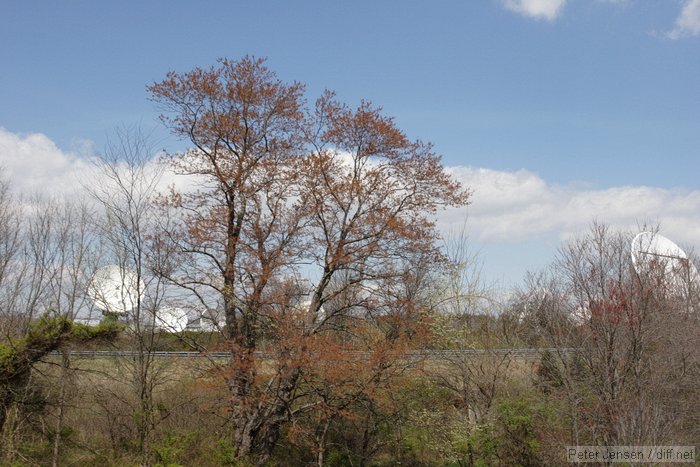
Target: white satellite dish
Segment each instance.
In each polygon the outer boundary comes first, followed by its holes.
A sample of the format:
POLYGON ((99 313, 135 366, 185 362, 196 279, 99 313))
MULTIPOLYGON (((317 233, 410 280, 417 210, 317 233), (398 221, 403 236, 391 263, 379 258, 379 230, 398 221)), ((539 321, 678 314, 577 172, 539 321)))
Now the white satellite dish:
POLYGON ((640 275, 644 275, 654 271, 663 274, 666 283, 676 290, 687 290, 692 284, 700 285, 700 275, 696 267, 688 258, 685 252, 671 240, 661 235, 646 231, 636 235, 631 244, 631 256, 634 269, 640 275))
POLYGON ((108 265, 97 270, 94 275, 88 287, 88 295, 95 303, 98 308, 104 313, 113 313, 122 315, 136 308, 143 295, 145 287, 143 282, 136 273, 128 269, 123 269, 116 265, 108 265))
POLYGON ((188 313, 185 309, 169 306, 160 307, 156 313, 155 320, 155 326, 159 329, 171 332, 181 332, 185 330, 189 321, 188 313))
POLYGON ((321 323, 326 320, 327 316, 324 307, 322 306, 317 310, 310 310, 312 302, 311 298, 307 298, 298 303, 294 311, 299 314, 302 321, 306 325, 310 325, 314 323, 321 323))
POLYGON ((222 326, 222 321, 217 310, 211 309, 207 309, 200 314, 199 320, 200 326, 200 330, 204 332, 212 332, 219 331, 222 326))

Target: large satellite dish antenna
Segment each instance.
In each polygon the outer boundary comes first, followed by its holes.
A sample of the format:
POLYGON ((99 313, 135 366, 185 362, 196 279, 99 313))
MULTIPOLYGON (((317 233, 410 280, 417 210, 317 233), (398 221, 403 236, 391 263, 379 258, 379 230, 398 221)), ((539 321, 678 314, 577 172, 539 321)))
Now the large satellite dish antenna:
POLYGON ((640 276, 655 272, 663 274, 664 280, 671 288, 680 291, 686 291, 692 286, 700 286, 700 275, 694 264, 689 260, 687 255, 681 248, 668 238, 653 232, 644 231, 635 236, 631 244, 631 256, 634 269, 640 276))
POLYGON ((158 309, 155 318, 155 326, 159 329, 170 332, 181 332, 185 330, 188 324, 189 319, 187 310, 181 308, 169 306, 163 306, 158 309))
POLYGON ((143 282, 134 271, 122 268, 116 265, 108 265, 97 270, 94 275, 88 287, 88 295, 95 303, 98 308, 105 314, 123 315, 136 308, 143 295, 145 287, 143 282))

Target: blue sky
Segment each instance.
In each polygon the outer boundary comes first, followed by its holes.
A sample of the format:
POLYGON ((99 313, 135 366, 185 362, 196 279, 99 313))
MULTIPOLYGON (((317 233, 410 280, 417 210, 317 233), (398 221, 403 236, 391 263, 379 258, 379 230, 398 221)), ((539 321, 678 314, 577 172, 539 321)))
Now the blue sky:
POLYGON ((154 130, 163 147, 174 152, 185 145, 171 138, 157 121, 157 110, 147 98, 146 85, 162 78, 168 70, 182 71, 213 64, 218 57, 263 56, 282 79, 306 82, 311 99, 327 87, 351 104, 364 98, 382 106, 410 136, 432 141, 456 176, 476 190, 471 208, 440 219, 443 228, 467 215, 475 249, 481 251, 487 277, 513 284, 528 270, 549 262, 560 240, 583 229, 594 219, 625 228, 644 221, 660 222, 664 234, 688 247, 700 247, 700 0, 541 0, 415 1, 233 1, 211 2, 157 1, 0 1, 0 161, 20 188, 43 185, 80 165, 80 159, 102 148, 116 126, 138 122, 154 130))

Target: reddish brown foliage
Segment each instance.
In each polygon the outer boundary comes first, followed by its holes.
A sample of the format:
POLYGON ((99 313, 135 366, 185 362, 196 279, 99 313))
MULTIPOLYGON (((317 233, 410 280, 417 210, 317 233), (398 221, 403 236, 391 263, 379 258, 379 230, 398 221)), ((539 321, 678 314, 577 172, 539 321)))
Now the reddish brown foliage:
POLYGON ((168 277, 193 292, 207 307, 222 303, 233 364, 229 383, 236 447, 240 456, 252 456, 262 463, 276 442, 280 427, 304 407, 319 407, 338 412, 343 404, 331 410, 328 402, 319 402, 319 386, 341 399, 368 391, 371 386, 361 382, 393 367, 397 355, 420 333, 419 295, 406 292, 407 263, 417 258, 427 265, 439 263, 442 259, 434 243, 436 236, 431 216, 439 207, 466 204, 469 194, 446 174, 429 144, 409 140, 381 110, 364 101, 354 110, 336 100, 333 94, 327 91, 309 110, 303 99, 303 85, 282 83, 260 60, 247 57, 236 62, 221 59, 218 66, 184 73, 169 73, 166 79, 149 87, 153 97, 166 110, 163 120, 175 134, 188 139, 195 147, 168 159, 178 173, 196 176, 197 190, 174 192, 160 201, 174 223, 165 235, 180 255, 168 277), (371 359, 361 364, 343 356, 356 349, 371 350, 371 359), (254 351, 265 348, 274 363, 261 364, 254 351), (340 360, 324 360, 330 354, 340 360), (299 280, 305 275, 314 282, 299 280))

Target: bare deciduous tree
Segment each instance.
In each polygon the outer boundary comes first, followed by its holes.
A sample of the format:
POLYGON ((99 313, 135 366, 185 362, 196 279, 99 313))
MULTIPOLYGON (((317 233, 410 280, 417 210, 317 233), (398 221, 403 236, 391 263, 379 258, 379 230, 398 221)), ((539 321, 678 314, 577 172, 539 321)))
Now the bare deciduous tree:
POLYGON ((670 271, 662 261, 652 261, 644 268, 633 268, 630 255, 632 234, 614 231, 596 223, 588 233, 566 244, 561 250, 548 281, 537 283, 536 288, 547 288, 546 298, 529 318, 548 346, 569 349, 550 357, 543 377, 567 402, 572 437, 566 442, 614 445, 647 445, 675 442, 690 435, 683 427, 681 403, 693 401, 700 375, 698 371, 700 328, 697 314, 687 312, 697 306, 698 297, 681 294, 669 277, 670 271))
POLYGON ((265 462, 276 442, 281 428, 299 404, 298 390, 306 369, 298 357, 308 352, 307 342, 330 327, 343 314, 326 312, 324 305, 353 286, 364 288, 366 317, 383 315, 386 323, 418 316, 412 301, 391 295, 391 288, 404 274, 402 259, 417 251, 434 262, 441 259, 430 214, 442 206, 464 204, 469 196, 443 170, 430 145, 408 139, 380 110, 364 102, 355 111, 338 102, 330 92, 323 95, 310 110, 306 108, 299 83, 284 84, 259 59, 245 58, 236 62, 222 60, 218 67, 169 74, 165 80, 150 87, 153 99, 165 108, 164 120, 174 133, 189 140, 195 147, 170 159, 171 166, 180 173, 194 177, 196 188, 189 191, 174 191, 161 201, 178 227, 167 232, 167 240, 177 246, 179 270, 168 278, 193 292, 209 308, 218 299, 226 318, 226 334, 233 361, 228 379, 235 447, 240 458, 252 456, 257 463, 265 462), (307 274, 314 282, 303 310, 278 285, 283 278, 307 274), (264 370, 256 352, 264 342, 274 355, 273 370, 264 370), (341 288, 330 287, 335 277, 344 273, 347 279, 341 288), (290 327, 290 318, 305 324, 290 327))
POLYGON ((61 433, 64 427, 64 410, 68 399, 67 386, 72 374, 69 349, 71 343, 113 335, 113 329, 105 328, 91 330, 72 322, 80 310, 86 308, 85 288, 94 268, 97 247, 90 222, 92 213, 88 206, 78 200, 37 197, 17 201, 11 198, 8 189, 4 185, 0 204, 3 218, 2 246, 3 263, 0 281, 1 308, 0 317, 3 332, 2 373, 0 380, 2 404, 0 411, 0 428, 4 428, 5 460, 10 461, 16 453, 13 447, 15 438, 23 434, 25 422, 37 417, 49 417, 42 422, 52 424, 56 434, 53 443, 53 464, 57 466, 60 455, 61 433), (56 350, 62 352, 61 375, 58 384, 42 387, 31 379, 35 365, 50 352, 56 350), (32 412, 25 409, 39 400, 41 408, 55 406, 55 420, 51 422, 49 411, 32 412))
MULTIPOLYGON (((163 414, 157 408, 156 389, 163 383, 164 361, 156 361, 154 355, 160 334, 158 329, 163 327, 159 321, 159 309, 163 306, 166 289, 162 276, 154 271, 163 263, 162 252, 155 243, 156 230, 159 223, 154 206, 154 200, 163 172, 163 166, 155 161, 156 152, 149 136, 138 126, 117 129, 115 139, 110 142, 102 156, 95 160, 99 184, 87 187, 101 209, 101 214, 97 219, 96 230, 105 244, 105 257, 123 271, 133 271, 135 277, 128 293, 139 298, 128 312, 124 335, 130 347, 135 353, 135 357, 120 360, 115 378, 123 379, 125 375, 131 385, 134 400, 124 400, 129 413, 116 414, 112 418, 125 418, 129 426, 133 425, 136 449, 143 465, 150 465, 152 453, 150 447, 151 435, 163 414)), ((110 387, 104 387, 102 393, 111 394, 110 387)))

